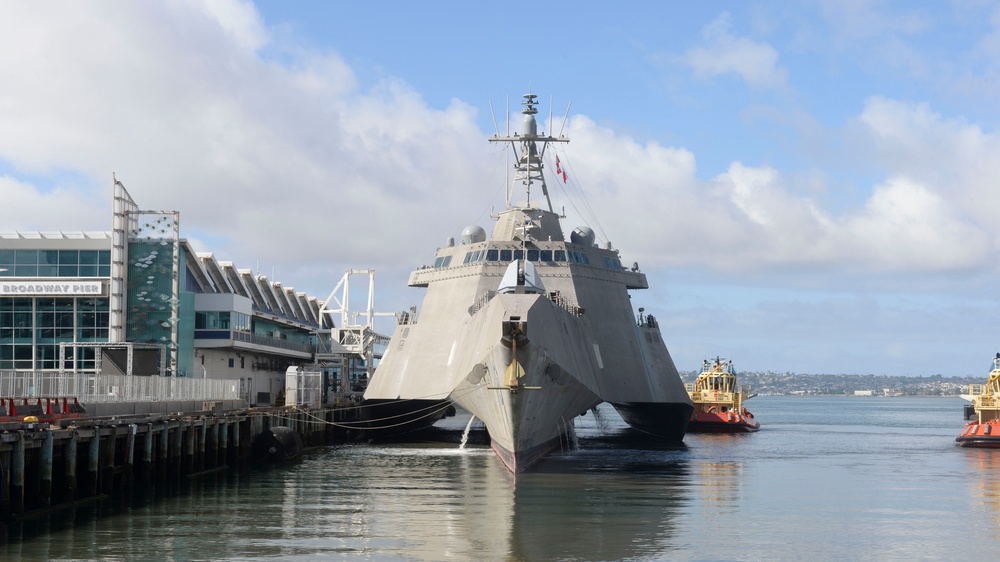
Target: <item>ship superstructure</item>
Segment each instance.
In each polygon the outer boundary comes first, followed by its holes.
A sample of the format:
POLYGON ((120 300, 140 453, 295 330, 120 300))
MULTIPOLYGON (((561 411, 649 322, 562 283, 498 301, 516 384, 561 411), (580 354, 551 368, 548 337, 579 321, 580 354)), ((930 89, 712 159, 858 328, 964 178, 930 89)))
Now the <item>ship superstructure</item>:
POLYGON ((553 137, 537 132, 535 94, 526 94, 523 103, 522 134, 491 137, 490 142, 509 143, 515 155, 515 181, 489 238, 480 226, 465 227, 460 242, 438 249, 433 264, 411 272, 409 286, 427 288, 419 314, 399 323, 365 393, 365 401, 452 401, 485 423, 494 450, 512 472, 521 471, 561 444, 563 437, 572 432, 574 418, 603 402, 610 402, 632 427, 680 442, 693 407, 652 315, 634 314, 628 290, 648 288, 647 279, 636 267, 623 267, 619 251, 608 244, 597 246, 593 229, 578 226, 566 240, 559 215, 552 208, 545 181, 544 156, 549 144, 569 142, 565 137, 553 137), (533 188, 539 188, 545 200, 545 209, 531 199, 533 188), (525 201, 513 204, 514 195, 523 192, 525 201))

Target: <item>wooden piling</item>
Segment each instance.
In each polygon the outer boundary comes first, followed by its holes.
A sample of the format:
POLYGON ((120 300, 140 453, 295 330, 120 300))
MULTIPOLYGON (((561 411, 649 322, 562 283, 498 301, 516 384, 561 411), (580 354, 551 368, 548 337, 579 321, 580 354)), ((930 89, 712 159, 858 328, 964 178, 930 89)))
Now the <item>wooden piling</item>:
POLYGON ((54 435, 52 431, 46 431, 42 441, 41 449, 39 455, 38 477, 39 483, 38 496, 37 496, 40 506, 49 506, 52 502, 53 455, 54 441, 54 435))
POLYGON ((156 436, 154 429, 154 425, 148 422, 145 426, 145 432, 143 436, 143 462, 140 474, 142 483, 147 486, 151 481, 154 468, 154 443, 156 436))
POLYGON ((63 453, 64 465, 64 501, 71 502, 76 500, 78 492, 77 487, 77 452, 78 432, 75 428, 69 431, 63 453))
POLYGON ((99 489, 102 494, 113 495, 114 489, 113 482, 115 470, 115 450, 117 434, 117 426, 112 426, 104 429, 101 433, 105 433, 105 436, 98 435, 97 439, 102 442, 100 458, 100 482, 99 489))
POLYGON ((137 424, 130 424, 127 429, 125 448, 125 454, 123 462, 124 467, 124 471, 122 475, 120 486, 123 492, 127 493, 131 491, 134 475, 135 441, 138 430, 137 424))
POLYGON ((16 431, 17 436, 14 446, 11 467, 11 507, 16 512, 22 512, 24 509, 25 445, 25 436, 24 431, 16 431))
POLYGON ((197 456, 195 465, 199 471, 204 471, 207 467, 206 459, 207 441, 207 432, 208 424, 207 420, 202 418, 200 427, 198 427, 197 432, 198 437, 196 454, 197 456))
POLYGON ((170 431, 167 423, 156 424, 157 442, 157 447, 155 473, 158 480, 163 482, 166 478, 169 455, 170 431))
POLYGON ((195 451, 197 436, 194 426, 189 419, 183 422, 184 428, 183 434, 184 444, 184 465, 183 474, 188 475, 194 473, 195 459, 195 451))
POLYGON ((172 434, 171 453, 171 459, 170 464, 175 468, 171 471, 175 477, 179 478, 182 471, 182 461, 183 429, 179 421, 176 424, 171 430, 172 434))
POLYGON ((90 497, 96 496, 98 492, 98 474, 100 446, 100 428, 97 426, 93 426, 93 434, 90 439, 88 450, 87 479, 87 492, 90 497))
POLYGON ((227 466, 235 468, 251 459, 253 442, 263 432, 276 425, 287 425, 296 429, 306 443, 315 443, 326 429, 325 424, 301 411, 271 410, 265 411, 220 413, 195 417, 169 416, 130 417, 126 421, 103 418, 64 419, 53 424, 5 423, 0 431, 0 519, 97 498, 128 499, 134 491, 179 480, 182 475, 195 475, 227 466))

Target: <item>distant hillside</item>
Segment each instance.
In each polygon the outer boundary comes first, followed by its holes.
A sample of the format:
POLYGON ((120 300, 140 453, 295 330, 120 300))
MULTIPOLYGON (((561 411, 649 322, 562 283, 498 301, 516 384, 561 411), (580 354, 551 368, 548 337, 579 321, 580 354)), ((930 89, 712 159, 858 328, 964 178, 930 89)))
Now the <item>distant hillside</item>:
MULTIPOLYGON (((805 374, 745 371, 739 373, 739 384, 751 386, 752 392, 762 395, 804 394, 811 395, 851 395, 870 392, 876 396, 892 395, 911 396, 956 396, 968 392, 969 384, 981 384, 985 382, 985 377, 945 377, 938 375, 923 377, 876 375, 822 374, 805 374)), ((681 372, 682 379, 686 382, 693 382, 699 373, 693 371, 681 372)))

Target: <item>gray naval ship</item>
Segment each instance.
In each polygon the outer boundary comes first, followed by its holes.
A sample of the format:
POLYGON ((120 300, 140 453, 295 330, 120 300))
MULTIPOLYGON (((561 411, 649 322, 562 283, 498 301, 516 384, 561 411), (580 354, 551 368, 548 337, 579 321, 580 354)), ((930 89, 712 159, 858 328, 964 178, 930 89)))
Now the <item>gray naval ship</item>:
POLYGON ((408 286, 427 288, 420 312, 400 319, 364 394, 365 404, 384 407, 380 416, 416 424, 436 421, 443 404, 458 404, 485 424, 495 453, 513 473, 522 471, 572 437, 575 418, 608 401, 631 427, 669 441, 681 442, 693 407, 653 316, 633 313, 628 290, 649 288, 646 277, 635 265, 623 268, 619 252, 608 243, 598 246, 591 228, 578 226, 566 240, 546 187, 543 161, 547 146, 569 140, 538 133, 536 95, 526 94, 522 103, 522 133, 489 138, 491 142, 510 143, 515 159, 515 173, 504 210, 499 213, 490 239, 479 225, 464 228, 459 246, 451 242, 437 251, 434 263, 411 272, 408 286), (531 201, 533 187, 541 190, 547 209, 531 201), (514 193, 525 195, 523 203, 511 204, 514 193))

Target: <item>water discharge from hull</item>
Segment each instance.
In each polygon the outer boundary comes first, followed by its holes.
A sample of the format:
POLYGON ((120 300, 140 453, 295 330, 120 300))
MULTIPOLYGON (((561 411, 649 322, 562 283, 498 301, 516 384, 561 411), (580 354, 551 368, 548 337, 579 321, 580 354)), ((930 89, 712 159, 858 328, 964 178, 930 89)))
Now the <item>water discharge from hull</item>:
POLYGON ((476 419, 475 415, 471 415, 468 423, 463 433, 460 445, 460 449, 464 450, 470 433, 471 428, 473 423, 476 419))
POLYGON ((590 410, 594 417, 597 428, 602 432, 607 432, 609 429, 609 425, 605 417, 597 407, 595 407, 590 410))

